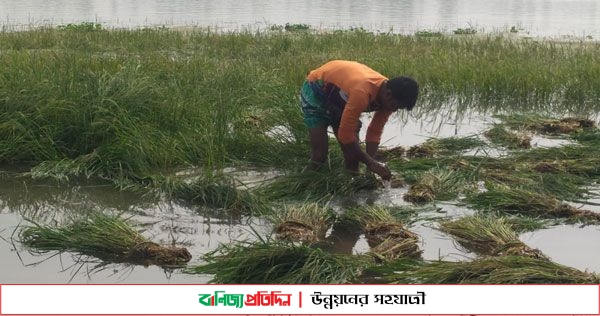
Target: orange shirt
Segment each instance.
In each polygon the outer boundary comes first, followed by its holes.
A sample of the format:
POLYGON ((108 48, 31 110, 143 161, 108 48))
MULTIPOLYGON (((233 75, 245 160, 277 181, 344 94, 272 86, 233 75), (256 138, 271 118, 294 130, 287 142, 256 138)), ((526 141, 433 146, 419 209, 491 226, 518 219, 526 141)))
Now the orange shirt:
MULTIPOLYGON (((361 113, 366 111, 369 104, 374 103, 381 86, 388 78, 366 66, 357 62, 339 60, 335 60, 327 63, 309 73, 307 77, 308 81, 322 80, 326 82, 334 84, 347 94, 348 98, 341 119, 340 125, 338 131, 338 140, 343 144, 347 144, 358 141, 356 134, 361 113)), ((392 112, 380 110, 376 111, 368 127, 366 137, 366 141, 379 143, 384 126, 392 112)))

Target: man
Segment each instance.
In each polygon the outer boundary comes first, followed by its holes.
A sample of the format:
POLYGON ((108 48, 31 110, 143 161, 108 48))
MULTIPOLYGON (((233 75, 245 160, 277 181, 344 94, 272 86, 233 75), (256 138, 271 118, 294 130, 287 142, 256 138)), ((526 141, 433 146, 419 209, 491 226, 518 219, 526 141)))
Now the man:
POLYGON ((345 168, 352 173, 358 173, 359 162, 363 162, 369 170, 377 174, 385 180, 391 179, 391 173, 385 164, 381 163, 374 159, 377 152, 384 126, 390 115, 399 109, 411 110, 415 106, 419 89, 418 83, 414 79, 407 77, 398 77, 389 79, 365 65, 353 61, 333 60, 310 72, 307 77, 301 89, 301 103, 305 123, 309 129, 309 134, 311 146, 311 165, 317 168, 327 161, 328 149, 328 139, 327 132, 328 126, 332 126, 335 135, 343 151, 345 168), (375 112, 368 127, 366 135, 366 153, 360 148, 358 133, 361 127, 360 116, 364 112, 375 112))

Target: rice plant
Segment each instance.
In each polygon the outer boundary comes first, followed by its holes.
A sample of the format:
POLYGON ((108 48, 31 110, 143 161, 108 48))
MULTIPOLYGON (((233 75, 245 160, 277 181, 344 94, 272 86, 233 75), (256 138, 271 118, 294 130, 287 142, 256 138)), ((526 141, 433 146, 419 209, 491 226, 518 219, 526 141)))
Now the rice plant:
POLYGON ((510 188, 498 186, 488 191, 467 196, 465 202, 477 209, 486 210, 499 210, 511 214, 521 214, 531 216, 537 216, 547 218, 563 218, 571 220, 597 222, 600 218, 600 214, 587 210, 581 210, 560 201, 552 196, 533 192, 517 188, 510 188))
POLYGON ((473 191, 475 187, 471 182, 470 175, 459 171, 446 168, 435 168, 421 174, 420 176, 403 197, 405 201, 416 203, 424 203, 431 202, 435 200, 446 200, 456 198, 459 193, 464 193, 473 191))
POLYGON ((35 252, 43 253, 51 251, 72 252, 96 257, 109 262, 122 262, 147 265, 153 264, 161 266, 179 266, 184 265, 191 259, 191 255, 185 248, 175 247, 164 247, 147 239, 126 220, 118 216, 111 216, 98 213, 94 213, 85 218, 73 220, 71 224, 61 227, 45 226, 33 223, 34 225, 21 228, 18 234, 18 241, 35 252))
POLYGON ((273 182, 265 184, 258 192, 268 200, 288 199, 309 201, 307 200, 317 201, 337 196, 347 196, 362 190, 372 190, 382 186, 381 182, 372 174, 358 175, 352 175, 343 171, 343 166, 338 167, 322 168, 319 170, 305 170, 278 177, 273 182))
POLYGON ((244 242, 228 245, 222 245, 216 250, 203 256, 206 264, 188 268, 187 273, 206 274, 212 274, 211 283, 226 284, 342 284, 357 283, 362 270, 373 264, 371 258, 330 253, 318 248, 310 247, 305 245, 274 241, 260 240, 255 242, 244 242))
POLYGON ((367 241, 371 248, 369 253, 379 261, 385 261, 394 260, 403 257, 420 258, 422 251, 418 246, 419 236, 405 228, 403 224, 394 217, 387 208, 376 206, 366 206, 368 207, 354 209, 347 214, 347 218, 352 220, 360 225, 367 241))
POLYGON ((521 255, 541 259, 549 259, 538 250, 530 248, 522 242, 520 240, 506 219, 487 216, 469 216, 451 221, 446 221, 441 223, 439 229, 444 232, 452 236, 456 242, 468 250, 475 252, 481 255, 501 256, 514 255, 521 255))
POLYGON ((304 203, 297 205, 284 205, 282 210, 275 212, 271 217, 272 221, 275 226, 275 232, 278 239, 289 241, 300 241, 309 243, 313 243, 324 240, 327 231, 334 222, 336 216, 332 209, 315 202, 313 203, 304 203))

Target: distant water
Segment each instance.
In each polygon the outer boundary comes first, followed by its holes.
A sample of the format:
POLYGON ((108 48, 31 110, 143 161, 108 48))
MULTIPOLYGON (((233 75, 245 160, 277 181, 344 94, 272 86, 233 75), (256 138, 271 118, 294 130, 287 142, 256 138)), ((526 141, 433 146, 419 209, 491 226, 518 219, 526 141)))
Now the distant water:
POLYGON ((598 0, 371 0, 310 1, 290 0, 273 1, 259 0, 96 0, 0 0, 0 24, 21 29, 41 25, 55 25, 88 21, 100 23, 106 27, 132 27, 165 25, 170 26, 206 26, 222 30, 263 29, 273 25, 296 24, 305 24, 322 29, 360 27, 373 31, 390 31, 409 34, 419 30, 441 31, 450 33, 455 29, 472 27, 484 32, 503 31, 513 28, 521 34, 533 36, 552 37, 567 36, 600 39, 600 5, 598 0))

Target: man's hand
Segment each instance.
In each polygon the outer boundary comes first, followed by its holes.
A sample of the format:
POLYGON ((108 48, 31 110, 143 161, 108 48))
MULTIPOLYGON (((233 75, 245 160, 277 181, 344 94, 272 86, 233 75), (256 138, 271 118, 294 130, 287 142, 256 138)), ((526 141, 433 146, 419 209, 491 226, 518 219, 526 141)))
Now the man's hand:
MULTIPOLYGON (((344 155, 346 169, 350 171, 358 171, 358 161, 362 162, 366 165, 368 170, 377 174, 384 180, 388 180, 391 179, 391 172, 385 164, 379 162, 374 159, 368 154, 362 151, 357 141, 349 144, 341 144, 344 155)), ((370 146, 370 150, 377 149, 370 146)))
POLYGON ((388 167, 383 163, 377 162, 378 161, 373 161, 367 165, 368 170, 369 170, 377 174, 384 180, 390 180, 392 175, 392 174, 388 167))

